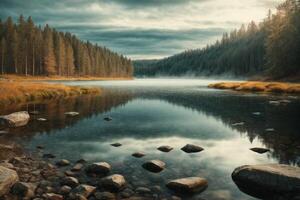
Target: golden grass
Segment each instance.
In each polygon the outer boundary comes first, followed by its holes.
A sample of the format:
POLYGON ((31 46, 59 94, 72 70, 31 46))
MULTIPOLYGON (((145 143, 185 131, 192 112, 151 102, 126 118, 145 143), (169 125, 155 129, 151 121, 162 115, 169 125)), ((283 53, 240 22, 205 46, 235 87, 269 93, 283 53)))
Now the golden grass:
POLYGON ((67 86, 60 84, 37 83, 7 80, 2 80, 4 81, 0 81, 0 105, 5 105, 14 103, 25 102, 29 102, 37 100, 42 100, 47 99, 58 98, 76 95, 88 94, 92 94, 92 93, 96 94, 100 93, 100 89, 96 88, 87 88, 71 86, 67 86))
POLYGON ((282 93, 296 93, 300 94, 300 84, 296 83, 292 83, 272 82, 264 82, 252 81, 248 81, 246 82, 223 82, 212 84, 211 83, 208 87, 212 88, 221 89, 229 89, 239 91, 260 92, 282 93))
POLYGON ((78 81, 82 81, 105 80, 131 80, 134 78, 130 77, 103 77, 85 76, 70 76, 72 77, 64 76, 33 76, 27 75, 29 76, 20 75, 7 74, 3 75, 0 75, 0 78, 5 79, 17 81, 25 81, 42 80, 46 80, 44 81, 51 80, 63 80, 78 81))

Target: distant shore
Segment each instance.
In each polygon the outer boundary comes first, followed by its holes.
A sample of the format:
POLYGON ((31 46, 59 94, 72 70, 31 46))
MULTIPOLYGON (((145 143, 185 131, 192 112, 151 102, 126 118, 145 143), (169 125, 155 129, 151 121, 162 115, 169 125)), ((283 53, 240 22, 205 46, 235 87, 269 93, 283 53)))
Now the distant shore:
MULTIPOLYGON (((37 100, 41 100, 52 99, 71 96, 77 95, 90 94, 101 94, 101 88, 92 88, 73 86, 68 86, 61 84, 39 83, 29 81, 40 80, 77 80, 77 78, 71 79, 66 79, 62 77, 39 77, 35 78, 35 77, 11 76, 1 76, 0 83, 0 106, 4 106, 9 104, 27 102, 32 102, 37 100)), ((85 79, 88 80, 94 80, 92 79, 85 79)))
POLYGON ((219 89, 228 89, 238 91, 257 92, 278 93, 287 93, 300 94, 300 84, 298 83, 294 83, 274 82, 270 82, 250 81, 247 81, 243 82, 223 82, 211 84, 207 87, 219 89))
POLYGON ((0 80, 2 79, 6 80, 23 81, 34 81, 38 80, 45 81, 52 81, 50 80, 63 81, 65 80, 70 81, 93 81, 112 80, 131 80, 134 78, 132 77, 106 77, 88 76, 35 76, 27 75, 29 76, 21 75, 0 75, 0 80))

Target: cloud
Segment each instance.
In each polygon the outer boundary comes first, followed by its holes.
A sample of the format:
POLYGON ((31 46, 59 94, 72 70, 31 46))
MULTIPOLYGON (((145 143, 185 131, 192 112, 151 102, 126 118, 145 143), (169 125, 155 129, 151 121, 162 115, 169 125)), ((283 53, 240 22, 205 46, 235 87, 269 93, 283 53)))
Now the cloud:
POLYGON ((284 0, 231 0, 227 1, 221 0, 63 0, 29 0, 25 1, 15 0, 0 0, 0 16, 2 19, 12 15, 15 19, 21 14, 32 17, 37 24, 43 25, 47 23, 51 26, 63 31, 68 31, 75 34, 80 38, 104 45, 111 49, 135 59, 136 58, 147 58, 162 57, 171 55, 187 49, 203 47, 208 43, 211 43, 224 33, 252 20, 259 21, 265 17, 269 8, 273 8, 284 0))

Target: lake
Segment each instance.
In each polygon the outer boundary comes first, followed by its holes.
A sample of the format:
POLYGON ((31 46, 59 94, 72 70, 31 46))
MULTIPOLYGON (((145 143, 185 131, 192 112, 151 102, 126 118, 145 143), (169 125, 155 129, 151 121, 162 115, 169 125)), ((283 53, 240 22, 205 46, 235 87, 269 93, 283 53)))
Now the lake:
POLYGON ((136 79, 129 81, 87 81, 59 82, 69 85, 79 85, 89 87, 103 87, 103 93, 99 96, 81 96, 7 107, 1 110, 0 114, 6 114, 13 111, 26 110, 40 110, 41 114, 32 118, 28 126, 11 130, 14 134, 0 137, 1 140, 10 139, 16 140, 23 144, 29 152, 35 152, 37 144, 45 146, 45 152, 54 154, 59 158, 64 158, 74 162, 81 158, 91 162, 105 161, 111 164, 114 172, 124 175, 129 184, 135 187, 141 186, 151 188, 156 185, 161 187, 161 197, 167 197, 174 194, 164 186, 171 179, 195 176, 205 177, 210 185, 204 192, 190 196, 184 196, 183 199, 220 199, 227 200, 232 199, 247 200, 256 199, 240 191, 231 179, 231 173, 238 166, 249 164, 278 163, 300 166, 300 96, 245 93, 212 89, 207 88, 208 84, 216 81, 210 80, 182 79, 136 79), (144 162, 152 159, 158 159, 166 162, 166 169, 156 174, 144 170, 141 166, 144 162), (194 154, 187 154, 179 149, 188 143, 198 145, 204 148, 202 152, 194 154), (270 149, 269 153, 259 154, 248 149, 253 147, 262 147, 270 149), (170 153, 164 153, 157 150, 160 145, 169 145, 175 148, 170 153), (78 111, 80 115, 73 118, 68 118, 63 114, 69 111, 78 111), (135 158, 130 155, 138 151, 147 154, 142 158, 135 158), (269 103, 275 100, 288 100, 286 104, 274 105, 269 103), (34 119, 39 117, 43 117, 49 120, 43 123, 34 119), (117 148, 109 144, 118 142, 123 145, 117 148), (112 117, 112 121, 102 120, 108 116, 112 117))

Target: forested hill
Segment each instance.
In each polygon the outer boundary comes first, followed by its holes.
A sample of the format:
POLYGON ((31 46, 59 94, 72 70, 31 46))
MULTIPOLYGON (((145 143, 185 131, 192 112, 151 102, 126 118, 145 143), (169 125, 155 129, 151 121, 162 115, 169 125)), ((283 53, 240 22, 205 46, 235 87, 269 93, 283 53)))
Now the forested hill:
POLYGON ((275 79, 280 79, 288 77, 293 77, 300 80, 300 5, 299 1, 293 0, 287 0, 286 2, 278 6, 277 12, 274 14, 269 13, 267 18, 259 24, 252 22, 246 26, 242 25, 240 29, 227 33, 223 34, 222 39, 213 44, 202 49, 190 50, 164 59, 145 62, 145 61, 134 61, 135 75, 140 76, 179 76, 186 75, 205 76, 228 75, 247 77, 257 75, 268 77, 275 79))
POLYGON ((2 74, 8 73, 30 75, 59 75, 63 76, 86 75, 106 77, 131 77, 133 72, 131 61, 123 56, 113 52, 106 48, 91 44, 90 42, 86 42, 79 40, 76 36, 69 33, 59 32, 47 25, 43 28, 35 26, 30 16, 27 20, 21 15, 16 25, 10 16, 3 23, 0 19, 0 65, 2 74))

